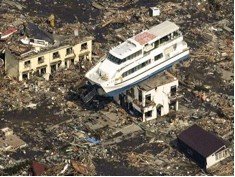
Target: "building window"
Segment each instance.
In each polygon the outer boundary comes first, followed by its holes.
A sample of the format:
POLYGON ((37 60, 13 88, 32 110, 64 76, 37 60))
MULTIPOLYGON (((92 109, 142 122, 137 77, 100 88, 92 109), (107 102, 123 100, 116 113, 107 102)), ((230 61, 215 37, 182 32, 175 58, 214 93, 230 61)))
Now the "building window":
POLYGON ((40 64, 44 63, 44 57, 42 56, 43 57, 38 57, 38 64, 40 64))
POLYGON ((55 73, 57 69, 56 66, 56 64, 52 65, 51 66, 51 73, 55 73))
POLYGON ((151 118, 152 116, 152 111, 149 111, 145 113, 145 117, 147 118, 151 118))
POLYGON ((74 59, 71 59, 71 65, 72 65, 76 64, 74 63, 74 59))
POLYGON ((30 59, 29 61, 25 61, 24 64, 25 69, 26 68, 30 67, 31 63, 30 59))
POLYGON ((28 73, 23 73, 22 75, 22 79, 25 80, 29 79, 28 78, 28 73))
POLYGON ((82 45, 81 43, 81 50, 85 50, 88 49, 88 44, 87 43, 83 43, 82 45))
POLYGON ((128 92, 131 97, 134 98, 134 88, 131 88, 128 92))
POLYGON ((149 94, 145 96, 146 101, 151 101, 151 94, 149 94))
POLYGON ((156 108, 157 116, 158 117, 162 116, 161 115, 161 110, 163 106, 161 105, 160 105, 156 108))
POLYGON ((154 61, 156 61, 162 58, 163 56, 162 52, 161 54, 158 55, 154 57, 154 61))
POLYGON ((55 52, 54 54, 53 52, 53 59, 61 58, 60 57, 59 52, 55 52))
POLYGON ((66 50, 66 55, 69 55, 73 53, 73 51, 72 47, 68 48, 66 50))
POLYGON ((171 86, 171 96, 175 96, 176 94, 177 89, 176 84, 175 86, 171 86))
POLYGON ((39 76, 44 76, 42 75, 46 74, 46 67, 38 69, 36 73, 38 77, 39 76))
POLYGON ((169 109, 172 110, 176 111, 176 106, 177 102, 175 101, 171 101, 169 105, 169 109))
POLYGON ((68 60, 65 60, 65 68, 69 67, 68 66, 68 60))
POLYGON ((139 98, 139 102, 142 102, 142 92, 143 91, 139 90, 139 95, 138 93, 139 98))

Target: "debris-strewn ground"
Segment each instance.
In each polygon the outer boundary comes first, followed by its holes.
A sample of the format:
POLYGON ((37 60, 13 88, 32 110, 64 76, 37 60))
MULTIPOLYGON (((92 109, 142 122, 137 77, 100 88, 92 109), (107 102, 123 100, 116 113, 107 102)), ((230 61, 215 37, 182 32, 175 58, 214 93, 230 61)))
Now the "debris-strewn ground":
MULTIPOLYGON (((175 148, 174 143, 177 134, 189 126, 195 123, 227 140, 233 150, 233 109, 234 102, 233 39, 233 4, 232 0, 224 1, 220 0, 192 1, 175 0, 173 1, 143 0, 92 1, 88 0, 74 1, 54 0, 50 2, 46 0, 28 1, 20 0, 16 1, 3 0, 0 7, 0 26, 15 24, 20 20, 29 20, 39 24, 46 29, 49 28, 45 22, 48 16, 52 13, 56 16, 57 31, 63 34, 72 34, 74 26, 81 26, 81 32, 85 31, 95 37, 93 54, 94 58, 93 63, 81 62, 77 65, 67 70, 62 70, 56 73, 49 82, 37 77, 27 82, 19 82, 4 75, 2 67, 0 74, 0 128, 7 126, 11 129, 29 145, 22 150, 0 154, 0 175, 27 175, 31 173, 30 169, 33 161, 39 162, 45 167, 43 171, 45 175, 203 175, 207 174, 220 175, 233 175, 233 151, 231 157, 206 172, 202 171, 196 164, 188 159, 175 148), (190 60, 176 65, 170 70, 180 81, 180 94, 181 94, 179 111, 147 123, 140 123, 111 100, 98 97, 88 105, 83 105, 80 100, 81 87, 84 83, 83 75, 99 58, 113 46, 139 32, 168 19, 180 26, 187 42, 191 49, 190 54, 190 60), (157 17, 150 17, 148 13, 148 6, 160 6, 161 15, 157 17), (119 131, 130 125, 129 132, 119 131)), ((0 42, 0 52, 6 48, 11 42, 6 43, 0 42)))

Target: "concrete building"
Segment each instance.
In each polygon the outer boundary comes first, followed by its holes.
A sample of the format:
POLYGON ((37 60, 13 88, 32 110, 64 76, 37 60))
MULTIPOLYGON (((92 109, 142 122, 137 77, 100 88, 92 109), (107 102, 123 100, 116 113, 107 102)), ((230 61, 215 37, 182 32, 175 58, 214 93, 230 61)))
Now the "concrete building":
POLYGON ((92 54, 92 38, 90 37, 81 39, 77 39, 74 36, 73 42, 70 42, 56 46, 55 45, 43 48, 34 47, 34 48, 26 46, 19 46, 16 48, 11 48, 5 51, 5 71, 8 76, 17 78, 21 81, 26 79, 30 79, 30 77, 33 73, 39 76, 46 76, 46 79, 49 79, 49 75, 54 72, 60 68, 69 68, 71 64, 75 64, 81 60, 91 60, 92 54))
POLYGON ((200 127, 196 125, 193 125, 179 134, 177 138, 178 142, 178 146, 180 150, 184 152, 187 156, 194 160, 201 168, 207 169, 217 163, 230 156, 229 150, 224 140, 218 137, 211 133, 206 131, 200 127))
POLYGON ((148 121, 159 117, 168 114, 170 110, 178 110, 177 90, 178 88, 178 80, 174 76, 167 72, 165 72, 142 82, 128 90, 118 96, 114 97, 114 100, 123 107, 129 111, 137 116, 142 118, 142 121, 148 121))

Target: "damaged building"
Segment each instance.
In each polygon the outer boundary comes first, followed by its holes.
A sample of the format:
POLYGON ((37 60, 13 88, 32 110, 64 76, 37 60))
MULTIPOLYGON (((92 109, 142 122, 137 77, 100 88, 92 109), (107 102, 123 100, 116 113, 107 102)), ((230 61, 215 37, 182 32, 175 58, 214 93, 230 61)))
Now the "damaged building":
POLYGON ((142 82, 114 98, 116 102, 134 114, 141 118, 143 122, 151 120, 167 114, 168 114, 170 110, 178 111, 178 102, 177 98, 178 82, 177 78, 176 78, 168 72, 165 72, 142 82))
POLYGON ((197 125, 195 123, 194 125, 185 130, 178 135, 177 140, 178 138, 178 143, 179 149, 183 152, 189 157, 193 159, 201 168, 203 168, 207 169, 219 162, 230 156, 229 148, 228 148, 227 144, 224 140, 209 132, 208 132, 197 125))
MULTIPOLYGON (((26 79, 30 79, 31 74, 35 74, 41 76, 45 75, 48 76, 52 73, 56 72, 60 68, 68 68, 72 65, 77 63, 80 60, 86 59, 91 60, 92 41, 91 37, 86 39, 80 40, 74 45, 64 45, 57 47, 53 47, 49 49, 37 51, 33 50, 27 50, 24 46, 22 52, 18 52, 10 50, 6 50, 5 55, 5 70, 7 75, 9 76, 18 78, 21 81, 26 79)), ((46 77, 47 80, 50 77, 46 77)))
POLYGON ((92 37, 87 37, 85 34, 79 33, 78 29, 74 28, 74 34, 66 35, 68 36, 56 34, 56 32, 51 33, 45 30, 43 30, 37 25, 33 23, 29 22, 30 23, 20 25, 14 32, 9 31, 5 36, 4 41, 9 43, 5 50, 5 71, 6 75, 16 78, 21 81, 28 79, 33 75, 42 76, 48 80, 50 75, 55 72, 60 68, 68 68, 72 65, 76 64, 80 61, 90 61, 92 56, 92 37))

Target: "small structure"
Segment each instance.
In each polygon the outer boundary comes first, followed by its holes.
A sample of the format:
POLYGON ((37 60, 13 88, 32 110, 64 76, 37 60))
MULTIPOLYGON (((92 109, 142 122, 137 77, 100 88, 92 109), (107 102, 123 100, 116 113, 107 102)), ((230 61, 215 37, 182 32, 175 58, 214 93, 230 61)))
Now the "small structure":
POLYGON ((160 14, 160 9, 156 7, 150 7, 150 13, 149 11, 150 15, 151 16, 153 17, 154 16, 159 16, 160 14))
POLYGON ((26 146, 26 143, 17 136, 13 134, 13 130, 7 127, 0 130, 0 152, 4 151, 8 151, 17 150, 18 148, 22 148, 26 146))
POLYGON ((182 150, 185 154, 191 158, 202 168, 206 169, 226 158, 230 155, 229 150, 224 140, 218 137, 211 133, 206 131, 200 127, 196 125, 193 125, 179 134, 177 138, 178 142, 178 146, 180 150, 182 150))
POLYGON ((163 72, 149 79, 142 82, 128 90, 118 96, 114 97, 114 100, 123 107, 138 117, 142 117, 142 121, 148 121, 159 117, 168 114, 170 110, 178 110, 177 90, 178 88, 178 80, 174 76, 167 72, 163 72))

